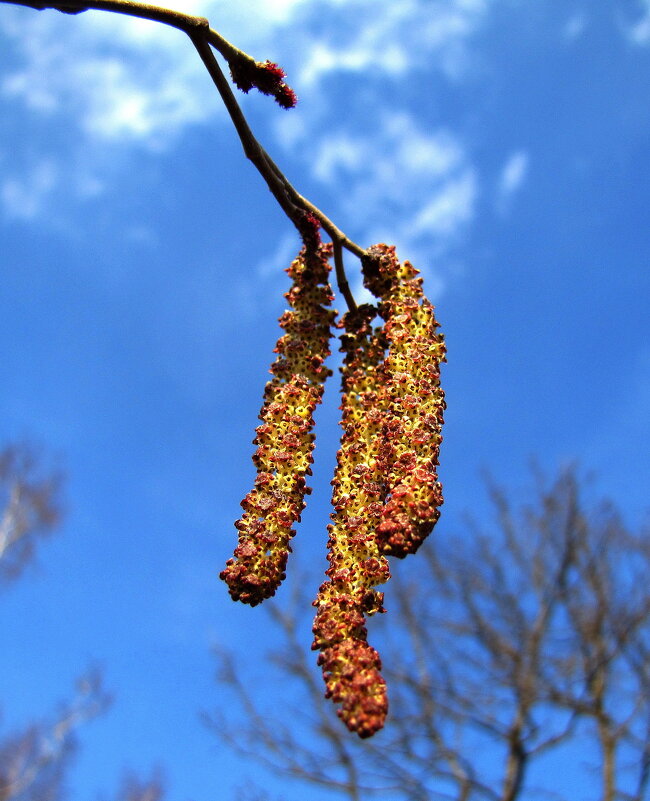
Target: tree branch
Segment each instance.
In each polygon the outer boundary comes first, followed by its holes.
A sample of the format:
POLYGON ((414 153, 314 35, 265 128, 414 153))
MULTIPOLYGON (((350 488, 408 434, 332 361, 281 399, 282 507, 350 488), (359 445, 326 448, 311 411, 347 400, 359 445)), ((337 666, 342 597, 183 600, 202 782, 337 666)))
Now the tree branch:
POLYGON ((234 46, 212 28, 206 18, 131 0, 60 0, 56 2, 43 2, 39 0, 0 0, 0 3, 19 5, 39 10, 53 9, 68 14, 77 14, 89 10, 101 10, 150 20, 174 27, 188 35, 218 90, 242 144, 246 157, 254 164, 282 209, 295 226, 304 241, 306 218, 313 217, 333 241, 335 268, 338 288, 351 311, 357 308, 345 272, 342 251, 343 247, 360 258, 367 254, 365 250, 351 240, 317 207, 298 193, 256 139, 211 49, 215 48, 228 62, 234 81, 245 91, 254 86, 266 94, 273 94, 280 104, 288 108, 293 102, 287 101, 287 95, 295 99, 293 91, 281 81, 282 70, 269 62, 262 64, 234 46), (245 76, 243 82, 236 76, 245 76))
POLYGON ((54 472, 48 474, 39 462, 38 452, 32 447, 24 443, 8 446, 0 452, 0 585, 18 577, 34 555, 38 538, 51 533, 59 521, 61 510, 60 494, 61 476, 54 472))

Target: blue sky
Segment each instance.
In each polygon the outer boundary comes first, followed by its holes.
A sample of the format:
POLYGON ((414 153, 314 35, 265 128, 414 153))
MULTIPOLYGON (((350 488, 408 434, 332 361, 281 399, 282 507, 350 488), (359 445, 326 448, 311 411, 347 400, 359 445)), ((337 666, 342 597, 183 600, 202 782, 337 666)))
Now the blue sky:
MULTIPOLYGON (((220 705, 210 647, 218 642, 258 665, 269 642, 262 614, 233 604, 216 576, 234 546, 239 503, 252 483, 251 442, 287 285, 284 271, 299 246, 295 235, 242 151, 190 42, 175 30, 93 11, 74 17, 0 5, 0 334, 4 386, 0 395, 0 442, 27 437, 41 443, 66 470, 66 519, 60 535, 42 548, 37 568, 3 595, 0 607, 0 680, 3 721, 9 728, 44 712, 69 693, 75 677, 90 663, 101 663, 117 701, 106 717, 88 725, 70 787, 73 801, 112 791, 124 766, 142 771, 163 764, 172 801, 205 801, 260 773, 225 750, 199 723, 199 711, 220 705)), ((631 523, 644 519, 650 482, 650 340, 647 335, 650 249, 650 3, 645 0, 541 0, 535 4, 514 0, 289 0, 220 1, 173 6, 205 15, 222 34, 257 58, 282 63, 301 102, 289 112, 256 94, 242 98, 254 131, 296 186, 362 246, 388 241, 421 269, 448 341, 448 360, 443 377, 448 403, 441 472, 447 498, 437 537, 466 510, 484 510, 481 468, 514 489, 525 485, 532 455, 549 471, 575 459, 598 476, 597 488, 618 501, 631 523)), ((296 538, 297 560, 323 567, 331 471, 336 444, 337 378, 319 415, 313 501, 296 538)), ((283 686, 268 686, 269 703, 281 706, 283 686)), ((351 282, 359 290, 358 264, 347 259, 351 282)))

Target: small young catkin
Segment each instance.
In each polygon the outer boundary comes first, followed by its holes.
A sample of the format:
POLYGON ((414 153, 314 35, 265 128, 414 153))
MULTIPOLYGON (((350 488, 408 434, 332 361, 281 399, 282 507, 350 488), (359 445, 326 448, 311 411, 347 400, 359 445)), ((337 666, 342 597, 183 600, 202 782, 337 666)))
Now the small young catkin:
POLYGON ((332 372, 323 364, 328 355, 331 329, 336 313, 329 308, 333 296, 328 281, 332 245, 314 245, 303 250, 287 271, 293 283, 286 297, 290 307, 278 320, 284 332, 274 351, 279 354, 270 371, 274 377, 266 385, 263 404, 259 417, 262 422, 256 429, 254 463, 257 469, 254 488, 242 501, 243 515, 235 524, 239 534, 235 553, 219 576, 227 582, 231 598, 254 606, 273 595, 284 577, 293 529, 305 505, 305 495, 311 493, 305 477, 311 474, 313 443, 313 412, 322 398, 324 381, 332 372))
POLYGON ((315 637, 312 648, 320 651, 318 663, 322 668, 326 686, 326 695, 341 706, 337 713, 349 729, 365 739, 383 727, 388 707, 385 682, 380 673, 381 663, 378 653, 366 641, 365 615, 383 612, 383 594, 374 589, 389 579, 387 559, 381 555, 375 535, 385 494, 382 475, 379 471, 382 421, 377 405, 377 372, 384 356, 384 344, 381 335, 373 331, 370 322, 377 312, 372 306, 362 306, 343 317, 342 350, 345 354, 342 370, 342 437, 333 484, 333 522, 329 527, 327 580, 321 586, 314 604, 317 610, 313 628, 315 637))
POLYGON ((444 338, 437 330, 438 326, 431 303, 422 294, 422 280, 409 261, 399 263, 393 246, 381 244, 371 247, 363 263, 366 286, 381 300, 379 311, 385 322, 384 333, 389 351, 382 365, 382 390, 378 405, 383 417, 382 436, 384 443, 381 468, 388 486, 387 498, 376 530, 381 553, 402 558, 416 551, 435 525, 443 502, 442 489, 437 476, 437 469, 445 403, 440 383, 440 363, 446 360, 444 338))

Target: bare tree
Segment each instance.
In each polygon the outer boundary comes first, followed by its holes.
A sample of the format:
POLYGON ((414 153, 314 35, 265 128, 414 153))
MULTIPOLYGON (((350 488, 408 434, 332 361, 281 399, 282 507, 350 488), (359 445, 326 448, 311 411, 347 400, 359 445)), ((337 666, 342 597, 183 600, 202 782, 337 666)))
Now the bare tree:
MULTIPOLYGON (((104 713, 110 704, 112 697, 103 689, 101 673, 93 669, 77 680, 76 693, 72 700, 64 704, 55 714, 6 735, 0 739, 0 801, 59 801, 66 796, 65 779, 77 747, 77 731, 81 725, 104 713)), ((36 449, 26 444, 11 444, 0 451, 0 587, 19 577, 34 556, 39 538, 54 531, 61 518, 61 473, 46 470, 36 449)), ((145 782, 129 774, 124 780, 118 796, 119 801, 163 801, 163 780, 157 775, 145 782)))
POLYGON ((165 795, 163 778, 159 771, 155 771, 149 779, 143 780, 131 773, 127 773, 123 779, 117 797, 117 801, 163 801, 165 795))
POLYGON ((282 719, 265 709, 265 698, 254 693, 243 669, 226 653, 219 654, 221 683, 244 709, 248 726, 221 714, 210 717, 215 732, 234 748, 279 773, 346 798, 439 799, 502 801, 538 797, 570 798, 562 771, 544 769, 551 758, 563 758, 584 784, 586 797, 612 801, 641 801, 648 798, 650 766, 650 554, 648 531, 630 532, 611 503, 587 503, 575 469, 567 471, 548 486, 538 479, 534 502, 517 510, 497 487, 489 485, 497 523, 488 530, 470 523, 460 535, 444 532, 422 549, 424 557, 408 578, 396 576, 386 591, 387 607, 394 619, 383 633, 384 668, 393 699, 387 729, 371 741, 358 743, 343 732, 323 705, 315 668, 304 656, 303 600, 285 612, 274 606, 270 611, 280 645, 271 658, 291 677, 286 684, 297 703, 282 719))
POLYGON ((61 473, 44 469, 43 462, 35 448, 24 443, 6 446, 0 453, 0 586, 17 578, 34 556, 38 540, 54 531, 60 520, 61 512, 60 492, 61 488, 61 473))
MULTIPOLYGON (((67 704, 50 720, 42 720, 6 737, 0 741, 0 801, 60 801, 67 796, 66 777, 78 745, 77 730, 83 724, 103 713, 111 702, 111 698, 102 687, 100 674, 95 672, 82 677, 77 683, 77 694, 73 701, 67 704)), ((156 770, 150 778, 142 779, 130 772, 125 775, 115 796, 116 801, 163 801, 165 794, 164 782, 160 772, 156 770)))
MULTIPOLYGON (((80 725, 103 712, 111 701, 102 687, 100 673, 92 671, 78 679, 74 699, 65 704, 52 716, 5 735, 0 741, 0 801, 54 801, 63 797, 66 772, 76 748, 76 732, 80 725)), ((35 555, 38 540, 54 531, 61 518, 61 474, 45 468, 43 458, 33 446, 22 443, 8 445, 0 453, 0 585, 9 583, 20 576, 35 555)))
POLYGON ((65 704, 51 720, 43 720, 5 737, 0 743, 0 801, 56 801, 64 797, 66 772, 76 748, 76 732, 80 725, 105 711, 111 699, 102 687, 100 674, 92 671, 77 682, 77 692, 73 701, 65 704))

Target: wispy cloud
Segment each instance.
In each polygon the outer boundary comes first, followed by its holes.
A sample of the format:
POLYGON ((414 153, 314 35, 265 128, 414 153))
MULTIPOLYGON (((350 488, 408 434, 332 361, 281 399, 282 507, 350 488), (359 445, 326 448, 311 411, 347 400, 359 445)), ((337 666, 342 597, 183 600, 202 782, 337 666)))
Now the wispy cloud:
POLYGON ((259 279, 263 281, 272 280, 284 281, 284 276, 282 270, 288 268, 292 262, 298 255, 301 245, 300 239, 296 231, 290 229, 282 235, 273 251, 256 265, 255 271, 259 279))
POLYGON ((48 203, 59 181, 59 173, 56 165, 52 160, 42 159, 37 162, 26 172, 22 172, 18 175, 3 178, 0 182, 0 202, 5 216, 10 219, 29 221, 39 216, 48 203))
POLYGON ((417 0, 407 0, 382 6, 379 14, 375 0, 352 0, 345 5, 345 21, 335 14, 323 15, 323 24, 311 33, 308 41, 303 44, 301 63, 298 69, 298 84, 307 87, 331 73, 369 70, 375 74, 402 75, 426 62, 430 65, 441 70, 450 76, 455 76, 465 69, 469 60, 469 52, 465 46, 468 38, 482 21, 488 6, 486 0, 439 0, 426 4, 426 8, 417 0))
POLYGON ((467 167, 457 175, 449 177, 432 199, 425 203, 413 221, 406 229, 412 238, 424 235, 442 237, 453 236, 458 233, 460 228, 472 220, 477 192, 477 183, 475 174, 471 167, 467 167))
POLYGON ((633 23, 627 26, 626 31, 629 39, 636 44, 641 45, 646 45, 650 44, 650 0, 641 0, 640 4, 643 10, 640 18, 633 23))
POLYGON ((422 131, 412 116, 404 112, 385 115, 375 132, 364 135, 340 132, 322 140, 312 164, 314 175, 328 185, 344 187, 342 210, 367 237, 383 230, 398 235, 409 250, 418 251, 423 247, 446 248, 458 237, 473 217, 478 189, 476 174, 459 139, 444 129, 431 132, 422 131))
POLYGON ((4 31, 20 54, 19 65, 1 79, 0 92, 8 101, 21 102, 33 113, 44 115, 65 114, 76 131, 96 139, 120 139, 123 144, 134 140, 158 148, 170 141, 186 125, 202 120, 214 113, 218 106, 204 103, 195 84, 204 71, 185 37, 160 27, 155 39, 149 33, 156 25, 99 13, 70 20, 51 12, 41 16, 25 17, 19 26, 5 21, 4 31))
POLYGON ((38 148, 16 146, 5 152, 0 151, 0 218, 21 222, 28 222, 46 220, 48 227, 66 235, 79 235, 79 226, 74 224, 68 213, 72 206, 98 200, 105 192, 107 187, 106 173, 93 157, 93 153, 82 148, 70 148, 77 157, 64 158, 55 142, 38 148))
MULTIPOLYGON (((161 147, 186 126, 212 118, 219 107, 217 100, 206 104, 203 68, 186 36, 155 23, 99 12, 86 12, 73 18, 50 11, 38 13, 4 7, 0 20, 0 32, 18 53, 17 66, 2 78, 0 94, 21 101, 33 111, 43 113, 67 112, 76 126, 94 137, 117 138, 161 147)), ((377 9, 374 0, 323 0, 315 5, 302 0, 252 0, 246 4, 179 0, 173 7, 207 15, 227 35, 232 35, 259 58, 274 57, 278 41, 292 42, 287 56, 294 80, 304 87, 335 71, 362 71, 403 74, 426 61, 452 74, 467 56, 464 43, 486 13, 487 0, 441 0, 427 4, 425 15, 419 0, 406 0, 377 9)))
POLYGON ((319 26, 307 26, 295 37, 290 66, 300 96, 303 90, 309 97, 309 106, 275 121, 276 139, 295 159, 303 161, 316 179, 332 189, 337 201, 333 212, 343 227, 366 244, 388 238, 399 246, 401 255, 417 261, 444 263, 455 246, 461 242, 474 217, 480 188, 477 172, 460 137, 443 125, 427 129, 414 109, 391 88, 402 86, 413 75, 433 72, 454 83, 476 67, 471 40, 486 19, 491 5, 483 0, 433 0, 425 5, 417 0, 406 0, 380 7, 370 0, 350 0, 337 14, 337 2, 330 2, 319 26), (314 84, 335 76, 343 80, 349 73, 362 73, 366 82, 366 103, 372 113, 366 122, 353 110, 343 115, 327 92, 315 93, 314 84))
POLYGON ((562 30, 562 36, 566 41, 571 42, 579 38, 586 30, 588 23, 587 15, 583 12, 577 12, 570 17, 565 24, 562 30))
POLYGON ((142 148, 158 150, 169 148, 187 126, 214 117, 226 118, 215 95, 205 102, 205 72, 187 38, 163 26, 94 11, 71 17, 51 11, 41 13, 2 7, 0 15, 0 36, 13 50, 12 66, 0 73, 0 101, 4 106, 4 114, 14 115, 30 133, 12 143, 12 161, 5 160, 0 175, 0 208, 7 219, 24 220, 41 217, 54 227, 65 226, 65 207, 98 196, 119 170, 127 167, 142 148), (57 133, 51 140, 42 134, 50 125, 57 133))
MULTIPOLYGON (((16 54, 16 66, 0 78, 0 97, 21 103, 32 112, 43 114, 66 114, 72 127, 95 139, 118 140, 123 147, 137 144, 158 149, 171 144, 186 127, 223 114, 216 93, 206 104, 206 77, 204 68, 186 36, 162 25, 119 15, 93 11, 71 17, 53 11, 37 12, 3 7, 0 17, 0 37, 5 38, 16 54)), ((207 16, 233 33, 242 32, 242 45, 271 37, 273 29, 288 24, 303 0, 277 0, 272 3, 254 0, 245 4, 178 0, 171 4, 174 8, 207 16)))
MULTIPOLYGON (((283 144, 308 145, 314 177, 331 186, 344 179, 347 190, 344 205, 364 227, 395 229, 400 219, 403 239, 415 247, 451 240, 472 219, 477 177, 459 141, 448 130, 421 131, 408 111, 395 110, 394 98, 378 97, 376 108, 381 121, 378 132, 350 134, 345 122, 337 128, 330 120, 341 119, 328 95, 313 91, 313 84, 333 74, 366 71, 371 82, 378 74, 406 78, 410 70, 434 68, 454 81, 470 64, 468 42, 490 9, 487 0, 432 0, 425 5, 419 0, 407 0, 378 7, 374 0, 321 0, 318 4, 304 0, 252 0, 246 4, 181 0, 173 6, 207 16, 225 34, 260 58, 279 58, 300 89, 312 84, 307 111, 276 115, 278 140, 283 144)), ((132 148, 165 149, 190 126, 225 117, 215 92, 206 103, 206 74, 186 36, 161 25, 93 11, 72 18, 56 13, 3 9, 0 30, 17 53, 16 66, 1 79, 0 94, 8 103, 21 104, 35 116, 63 116, 77 147, 100 142, 127 152, 132 148)), ((69 153, 59 152, 59 172, 75 157, 72 147, 69 153)))
POLYGON ((519 150, 510 154, 505 163, 500 173, 497 184, 496 195, 496 207, 498 212, 502 214, 507 212, 513 197, 521 187, 526 179, 529 167, 529 156, 527 152, 523 150, 519 150))

